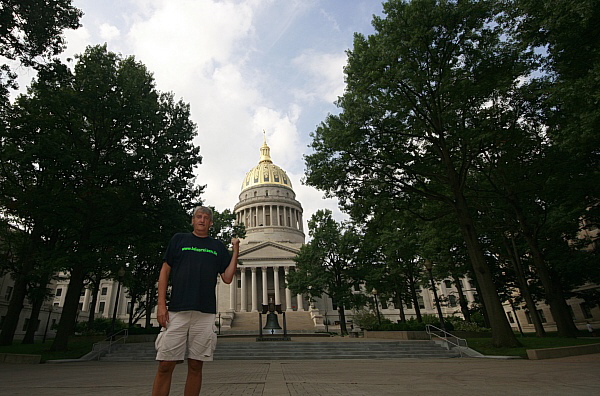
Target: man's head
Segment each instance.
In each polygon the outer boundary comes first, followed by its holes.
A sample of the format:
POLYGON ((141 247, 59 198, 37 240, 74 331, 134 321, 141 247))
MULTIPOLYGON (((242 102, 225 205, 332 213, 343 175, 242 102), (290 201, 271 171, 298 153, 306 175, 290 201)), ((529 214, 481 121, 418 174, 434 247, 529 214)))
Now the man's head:
POLYGON ((208 236, 209 230, 213 223, 213 213, 211 209, 207 207, 201 206, 197 206, 194 210, 191 223, 193 227, 193 232, 195 235, 203 237, 208 236))

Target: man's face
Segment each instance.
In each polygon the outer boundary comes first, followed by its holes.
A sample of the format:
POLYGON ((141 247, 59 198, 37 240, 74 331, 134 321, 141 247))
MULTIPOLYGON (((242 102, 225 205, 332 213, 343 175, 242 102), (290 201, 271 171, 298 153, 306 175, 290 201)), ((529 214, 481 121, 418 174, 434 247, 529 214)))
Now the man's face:
POLYGON ((210 220, 209 214, 198 211, 194 216, 192 220, 193 227, 194 229, 194 233, 201 236, 208 236, 209 230, 213 223, 210 220))

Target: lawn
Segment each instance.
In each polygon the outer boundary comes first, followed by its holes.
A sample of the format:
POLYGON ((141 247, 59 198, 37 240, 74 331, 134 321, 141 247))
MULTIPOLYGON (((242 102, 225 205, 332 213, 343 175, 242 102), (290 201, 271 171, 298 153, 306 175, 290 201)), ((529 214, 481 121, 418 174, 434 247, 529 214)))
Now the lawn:
POLYGON ((539 338, 533 335, 517 336, 518 341, 524 346, 516 348, 494 348, 491 343, 491 338, 471 338, 467 339, 469 347, 485 355, 498 356, 519 356, 527 359, 526 349, 535 349, 550 348, 581 345, 600 342, 600 338, 595 339, 589 338, 563 338, 550 334, 550 336, 539 338))
POLYGON ((49 351, 53 340, 48 340, 44 343, 38 342, 31 344, 24 345, 19 342, 21 341, 15 341, 11 346, 0 346, 0 353, 29 354, 41 355, 42 363, 48 360, 67 359, 74 359, 79 358, 90 352, 94 343, 99 341, 99 339, 91 337, 74 337, 68 342, 68 351, 49 351))

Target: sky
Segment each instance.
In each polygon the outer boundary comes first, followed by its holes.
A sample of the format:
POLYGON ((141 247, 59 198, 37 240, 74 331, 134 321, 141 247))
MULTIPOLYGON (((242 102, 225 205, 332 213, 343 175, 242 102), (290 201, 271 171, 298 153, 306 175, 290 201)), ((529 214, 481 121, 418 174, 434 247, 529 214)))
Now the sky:
MULTIPOLYGON (((193 143, 201 147, 202 163, 197 169, 197 183, 206 186, 202 199, 206 205, 214 206, 217 210, 232 209, 238 201, 244 175, 258 163, 264 130, 274 163, 284 169, 290 178, 297 199, 303 206, 305 223, 317 209, 331 209, 339 222, 347 217, 338 210, 336 199, 323 199, 323 192, 302 184, 305 167, 303 156, 310 153, 311 134, 329 113, 339 113, 334 103, 345 87, 343 69, 356 31, 365 35, 373 33, 371 22, 374 15, 382 15, 382 0, 75 0, 73 4, 84 12, 80 29, 66 31, 67 49, 60 57, 65 60, 83 52, 87 46, 106 43, 109 50, 125 56, 133 56, 154 74, 158 91, 174 93, 175 98, 190 104, 192 120, 197 124, 198 134, 193 143)), ((22 88, 29 83, 21 80, 22 88)))

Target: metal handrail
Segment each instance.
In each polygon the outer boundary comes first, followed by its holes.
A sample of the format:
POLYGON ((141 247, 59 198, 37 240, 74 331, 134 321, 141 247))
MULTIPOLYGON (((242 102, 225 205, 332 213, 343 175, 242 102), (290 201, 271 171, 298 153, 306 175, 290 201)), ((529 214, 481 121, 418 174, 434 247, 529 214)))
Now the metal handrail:
POLYGON ((93 349, 91 350, 98 352, 97 359, 99 360, 101 356, 103 351, 107 350, 110 354, 112 346, 118 342, 123 341, 124 344, 128 336, 128 329, 123 329, 119 331, 112 334, 102 341, 93 344, 93 349), (107 340, 109 342, 106 344, 107 340))
POLYGON ((459 352, 462 358, 462 351, 459 347, 464 347, 468 348, 468 344, 466 339, 458 337, 444 330, 432 325, 428 324, 426 326, 426 331, 430 338, 431 341, 433 335, 440 339, 445 341, 447 349, 450 350, 450 345, 452 345, 459 348, 459 352), (449 338, 456 340, 456 342, 451 341, 449 338), (431 330, 434 329, 434 331, 431 330))

